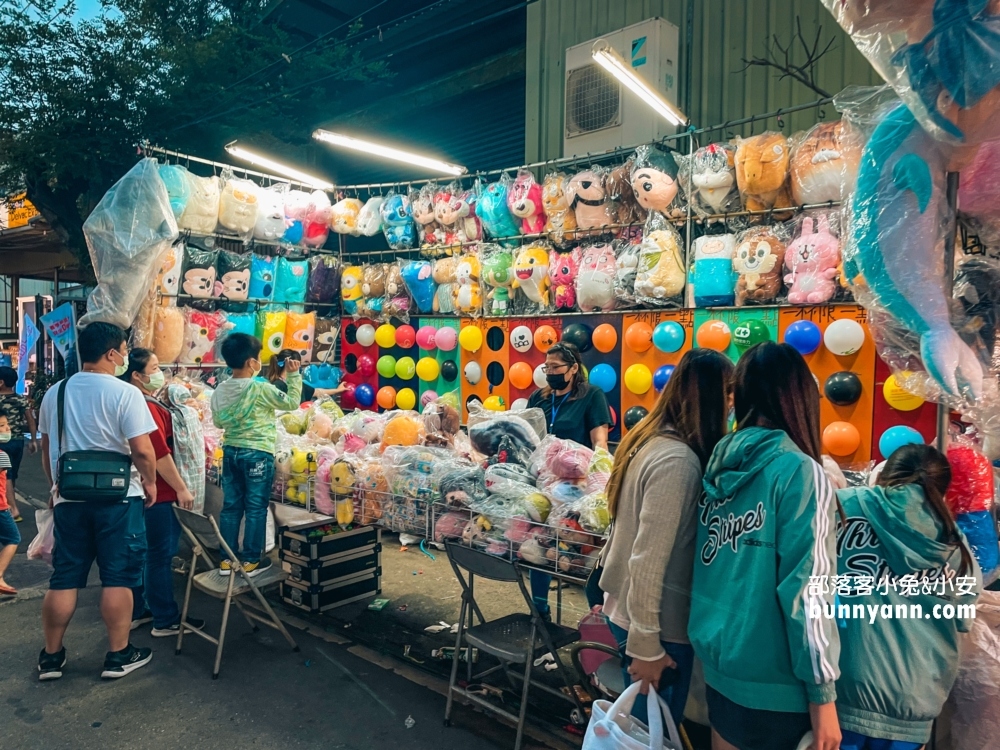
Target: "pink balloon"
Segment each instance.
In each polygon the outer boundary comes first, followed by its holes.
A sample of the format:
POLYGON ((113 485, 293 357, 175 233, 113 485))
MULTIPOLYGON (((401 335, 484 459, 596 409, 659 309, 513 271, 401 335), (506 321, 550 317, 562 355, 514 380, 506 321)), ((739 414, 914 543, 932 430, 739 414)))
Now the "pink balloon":
POLYGON ((437 329, 432 326, 423 326, 416 332, 416 342, 421 349, 428 350, 433 350, 436 346, 436 339, 437 329))
POLYGON ((438 399, 439 397, 437 393, 432 390, 428 390, 423 393, 420 400, 422 407, 426 407, 430 403, 438 399))
POLYGON ((369 354, 364 354, 358 357, 358 370, 363 377, 371 377, 376 372, 376 364, 373 358, 369 354))
POLYGON ((458 342, 458 335, 456 330, 449 326, 441 328, 437 331, 435 339, 438 348, 443 351, 450 351, 454 350, 458 342))
POLYGON ((401 325, 396 330, 396 340, 397 346, 404 348, 410 348, 414 346, 416 339, 416 333, 413 327, 408 325, 401 325))

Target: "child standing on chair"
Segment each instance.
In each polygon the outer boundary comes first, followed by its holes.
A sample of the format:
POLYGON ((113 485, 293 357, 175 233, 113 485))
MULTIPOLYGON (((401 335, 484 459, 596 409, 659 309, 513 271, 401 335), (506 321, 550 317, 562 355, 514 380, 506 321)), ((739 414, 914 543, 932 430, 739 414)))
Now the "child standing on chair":
MULTIPOLYGON (((268 382, 257 378, 262 368, 260 357, 262 346, 258 339, 247 334, 233 333, 226 337, 221 346, 221 355, 234 375, 216 389, 211 401, 214 425, 224 430, 223 441, 224 450, 222 483, 224 502, 220 518, 220 531, 225 542, 240 559, 245 573, 254 576, 270 567, 271 562, 263 553, 266 529, 266 516, 271 494, 274 472, 274 455, 276 438, 275 411, 293 411, 298 408, 302 385, 299 362, 287 362, 287 394, 268 382), (239 548, 239 530, 245 515, 245 524, 242 552, 239 548)), ((234 561, 222 560, 220 568, 221 575, 230 575, 234 561)))

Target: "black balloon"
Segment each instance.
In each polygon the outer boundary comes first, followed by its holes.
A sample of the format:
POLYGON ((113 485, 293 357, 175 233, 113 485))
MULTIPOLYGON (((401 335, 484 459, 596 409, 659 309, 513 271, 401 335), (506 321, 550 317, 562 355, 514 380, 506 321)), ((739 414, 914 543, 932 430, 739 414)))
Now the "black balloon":
POLYGON ((450 360, 446 360, 441 365, 440 371, 443 379, 448 382, 452 382, 458 377, 458 369, 456 363, 450 360))
POLYGON ((828 377, 824 385, 824 393, 827 399, 832 403, 839 406, 847 406, 856 403, 862 394, 862 384, 858 375, 849 371, 840 371, 828 377))
POLYGON ((623 421, 626 429, 631 429, 641 422, 648 414, 648 410, 641 406, 632 406, 625 412, 623 421))
POLYGON ((592 330, 587 326, 580 323, 574 323, 567 326, 563 329, 561 341, 573 344, 581 353, 589 351, 592 347, 592 330))

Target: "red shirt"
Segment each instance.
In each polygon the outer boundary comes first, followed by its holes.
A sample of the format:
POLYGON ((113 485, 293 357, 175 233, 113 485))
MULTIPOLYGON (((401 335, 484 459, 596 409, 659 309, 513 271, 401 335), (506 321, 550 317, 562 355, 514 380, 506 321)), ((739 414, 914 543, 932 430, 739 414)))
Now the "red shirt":
MULTIPOLYGON (((164 457, 173 455, 172 448, 173 443, 172 422, 172 417, 169 411, 157 402, 146 399, 147 406, 157 426, 157 430, 149 435, 157 461, 164 457)), ((157 503, 177 502, 177 492, 157 473, 157 503)))
POLYGON ((7 470, 11 468, 11 463, 8 456, 4 451, 0 450, 0 512, 10 509, 9 508, 6 489, 7 485, 6 478, 7 470))

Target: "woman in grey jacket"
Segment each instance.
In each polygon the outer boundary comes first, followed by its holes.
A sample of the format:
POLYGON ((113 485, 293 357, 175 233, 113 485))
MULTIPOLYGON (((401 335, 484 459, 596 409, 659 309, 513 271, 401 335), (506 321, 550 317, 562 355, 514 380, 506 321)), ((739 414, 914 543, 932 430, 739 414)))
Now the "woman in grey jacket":
MULTIPOLYGON (((710 349, 697 349, 684 355, 650 414, 626 435, 618 448, 608 490, 608 502, 614 525, 605 554, 600 586, 605 593, 605 611, 627 669, 626 683, 640 679, 644 696, 650 685, 664 698, 677 724, 681 721, 689 687, 694 653, 687 637, 698 503, 704 467, 716 444, 725 435, 730 398, 733 365, 726 357, 710 349)), ((645 697, 639 696, 632 714, 644 722, 647 718, 645 697)))

